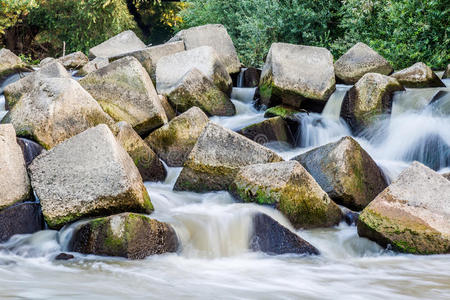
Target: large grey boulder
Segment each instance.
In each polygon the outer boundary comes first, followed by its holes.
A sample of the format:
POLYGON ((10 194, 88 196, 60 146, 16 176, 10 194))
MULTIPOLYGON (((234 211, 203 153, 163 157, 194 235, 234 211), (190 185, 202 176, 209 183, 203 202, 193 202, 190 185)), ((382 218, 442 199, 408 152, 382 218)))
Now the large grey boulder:
POLYGON ((140 135, 146 135, 154 129, 159 127, 168 121, 155 89, 148 74, 136 58, 132 57, 124 57, 96 71, 92 72, 78 81, 97 101, 108 114, 116 121, 125 121, 131 125, 140 135))
POLYGON ((19 57, 9 50, 5 48, 1 48, 3 49, 0 49, 0 82, 9 75, 13 73, 15 73, 24 69, 25 65, 19 57))
POLYGON ((136 35, 133 31, 129 30, 122 32, 98 45, 94 47, 89 50, 89 58, 102 57, 107 58, 112 57, 126 53, 144 49, 146 46, 136 35))
POLYGON ((33 203, 27 202, 23 203, 17 204, 0 211, 0 243, 5 242, 14 235, 19 234, 30 234, 44 229, 44 221, 40 207, 40 203, 33 203))
POLYGON ((272 151, 241 135, 209 121, 187 159, 174 187, 175 190, 186 190, 200 192, 226 190, 232 182, 240 167, 253 164, 275 162, 284 160, 272 151))
POLYGON ((87 56, 82 52, 80 51, 76 51, 78 52, 75 52, 59 58, 58 60, 65 68, 70 69, 78 69, 82 67, 86 64, 87 64, 89 60, 87 56))
POLYGON ((117 141, 113 134, 106 125, 102 124, 85 131, 71 138, 37 157, 29 167, 29 171, 33 188, 40 201, 45 219, 50 228, 59 228, 66 224, 85 217, 106 215, 123 212, 134 212, 151 213, 153 207, 146 189, 143 184, 140 174, 133 161, 128 154, 117 141))
POLYGON ((45 78, 40 80, 38 86, 30 92, 25 94, 14 106, 3 119, 1 123, 12 123, 18 136, 29 138, 37 142, 48 150, 63 141, 91 127, 101 124, 106 124, 114 128, 114 122, 102 109, 89 93, 84 90, 77 81, 69 78, 45 78))
POLYGON ((203 46, 191 50, 185 51, 162 57, 157 63, 156 74, 157 89, 159 94, 168 95, 179 82, 191 69, 196 68, 214 83, 219 89, 227 94, 231 94, 232 84, 232 80, 225 67, 214 49, 209 46, 203 46))
POLYGON ((352 129, 354 131, 358 131, 372 124, 382 114, 390 113, 392 105, 392 100, 393 92, 404 90, 403 86, 394 78, 376 73, 367 73, 348 91, 344 98, 341 108, 341 116, 345 119, 352 129))
POLYGON ((260 251, 271 255, 292 254, 317 255, 321 253, 312 245, 287 228, 282 225, 268 215, 262 213, 258 213, 253 216, 252 224, 253 226, 252 234, 250 240, 250 248, 254 251, 260 251))
POLYGON ((92 220, 82 225, 75 230, 70 247, 72 251, 88 254, 125 257, 131 259, 143 259, 148 256, 170 252, 176 252, 179 246, 178 239, 174 230, 170 225, 150 218, 142 215, 131 213, 124 213, 116 215, 92 220))
POLYGON ((85 76, 90 73, 95 71, 108 65, 109 64, 109 60, 108 58, 96 57, 96 58, 86 63, 76 74, 78 76, 85 76))
POLYGON ((184 112, 195 106, 201 108, 207 115, 230 116, 235 115, 236 111, 235 107, 228 96, 217 87, 209 78, 196 68, 193 68, 184 75, 172 89, 166 91, 168 100, 177 112, 184 112))
POLYGON ((144 181, 162 181, 166 178, 167 172, 156 154, 133 129, 128 123, 122 121, 117 123, 118 131, 116 138, 133 160, 141 175, 144 181))
POLYGON ((296 228, 306 228, 325 227, 337 225, 340 221, 342 217, 340 208, 333 202, 309 173, 297 161, 286 161, 266 164, 256 164, 242 167, 235 177, 233 182, 230 186, 230 191, 233 196, 245 202, 254 202, 260 204, 266 204, 275 206, 278 209, 287 217, 296 228))
POLYGON ((432 70, 432 69, 422 62, 419 62, 407 68, 394 73, 390 76, 397 79, 404 87, 413 88, 436 87, 445 87, 445 85, 439 78, 432 70))
POLYGON ((228 73, 239 73, 241 65, 237 53, 232 40, 224 26, 220 24, 208 24, 206 25, 194 27, 180 31, 168 42, 182 40, 184 43, 186 50, 188 50, 203 46, 209 46, 214 48, 225 66, 228 73))
POLYGON ((280 43, 273 43, 270 49, 261 75, 259 88, 262 102, 264 104, 272 106, 281 102, 288 105, 298 108, 306 100, 325 103, 328 99, 335 89, 335 78, 332 55, 326 48, 280 43))
POLYGON ((28 177, 24 159, 20 146, 16 143, 16 134, 12 124, 0 125, 0 210, 19 202, 22 202, 30 198, 31 194, 31 189, 30 182, 28 177))
POLYGON ((25 77, 22 78, 17 81, 6 86, 4 90, 6 110, 10 110, 20 99, 32 91, 40 86, 40 79, 47 78, 71 78, 71 75, 67 71, 62 64, 57 61, 53 61, 53 62, 46 64, 38 70, 25 77))
POLYGON ((172 42, 150 47, 132 52, 126 53, 110 58, 110 62, 111 61, 127 56, 132 56, 136 58, 142 65, 146 70, 150 76, 154 84, 156 84, 156 67, 159 59, 165 56, 180 52, 185 50, 184 42, 178 41, 180 42, 172 42))
POLYGON ((417 254, 450 254, 450 182, 442 176, 418 162, 414 162, 410 167, 402 172, 397 179, 368 205, 361 214, 358 221, 358 234, 363 237, 367 237, 383 246, 391 245, 395 250, 417 254))
POLYGON ((270 118, 258 123, 247 126, 237 132, 256 142, 263 145, 273 142, 277 142, 290 144, 294 145, 294 138, 290 129, 286 121, 284 121, 282 117, 278 116, 276 117, 270 118))
POLYGON ((393 71, 393 69, 389 62, 375 51, 365 44, 361 42, 358 42, 336 61, 334 65, 336 76, 338 78, 343 82, 347 84, 354 84, 367 73, 377 73, 385 75, 390 75, 393 71))
POLYGON ((145 140, 148 145, 165 161, 168 166, 177 167, 181 167, 184 163, 205 127, 209 121, 208 117, 198 107, 193 107, 184 113, 176 117, 167 124, 151 133, 145 140))
POLYGON ((344 137, 338 141, 321 146, 293 158, 295 160, 301 163, 305 168, 315 179, 325 192, 336 202, 354 210, 361 210, 369 204, 387 185, 386 181, 381 171, 375 162, 365 150, 352 137, 344 137))

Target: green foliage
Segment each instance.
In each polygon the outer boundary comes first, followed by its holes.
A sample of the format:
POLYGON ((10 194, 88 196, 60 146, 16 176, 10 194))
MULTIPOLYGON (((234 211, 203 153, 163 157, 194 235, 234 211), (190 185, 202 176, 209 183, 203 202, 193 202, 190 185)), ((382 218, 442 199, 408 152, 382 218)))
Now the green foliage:
POLYGON ((23 21, 23 20, 30 11, 32 9, 38 6, 37 1, 35 0, 2 0, 0 3, 0 36, 4 34, 6 29, 11 27, 23 21))

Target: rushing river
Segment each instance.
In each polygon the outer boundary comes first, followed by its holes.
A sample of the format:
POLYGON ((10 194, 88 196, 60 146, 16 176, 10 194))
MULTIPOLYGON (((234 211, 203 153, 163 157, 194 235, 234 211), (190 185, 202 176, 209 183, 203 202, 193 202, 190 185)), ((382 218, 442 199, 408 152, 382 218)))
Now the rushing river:
MULTIPOLYGON (((54 257, 65 250, 76 223, 64 228, 60 232, 48 230, 29 235, 16 236, 0 247, 0 299, 127 299, 132 298, 155 299, 450 299, 450 255, 420 256, 397 254, 381 248, 373 242, 358 237, 355 227, 342 223, 336 228, 296 231, 321 251, 321 256, 309 257, 291 255, 275 256, 249 252, 247 248, 253 214, 263 211, 293 231, 288 221, 278 212, 270 208, 249 204, 235 203, 227 192, 205 193, 173 192, 172 188, 181 168, 168 168, 168 177, 164 183, 146 183, 155 211, 151 217, 173 224, 182 245, 179 253, 155 256, 139 261, 75 254, 74 261, 54 261, 54 257)), ((388 178, 392 180, 414 160, 419 160, 441 172, 449 170, 450 161, 450 100, 448 96, 429 105, 430 97, 447 88, 435 89, 409 90, 395 94, 392 118, 383 117, 372 127, 363 132, 357 139, 378 163, 388 178)), ((297 140, 298 148, 276 145, 270 146, 286 159, 312 148, 333 141, 350 134, 350 130, 339 117, 340 106, 348 86, 339 86, 322 114, 299 114, 301 130, 297 140)), ((255 109, 252 104, 254 89, 234 88, 233 95, 238 114, 233 117, 215 117, 211 119, 227 128, 238 129, 264 119, 263 112, 255 109)), ((0 98, 0 112, 5 99, 0 98)))

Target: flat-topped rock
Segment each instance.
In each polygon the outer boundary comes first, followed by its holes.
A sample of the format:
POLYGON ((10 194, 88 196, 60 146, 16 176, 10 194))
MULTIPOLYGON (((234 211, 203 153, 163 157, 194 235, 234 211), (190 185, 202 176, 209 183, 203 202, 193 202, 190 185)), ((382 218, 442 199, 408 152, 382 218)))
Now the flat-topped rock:
POLYGON ((186 50, 188 50, 203 46, 209 46, 214 48, 225 66, 228 73, 239 73, 241 65, 237 53, 232 40, 224 26, 220 24, 208 24, 179 31, 169 42, 183 40, 186 50))
POLYGON ((399 177, 372 201, 361 214, 358 221, 358 234, 363 237, 367 237, 383 246, 391 245, 395 250, 417 254, 450 254, 450 181, 422 164, 414 162, 411 166, 402 172, 399 177))
POLYGON ((282 117, 278 116, 279 117, 273 117, 258 123, 247 126, 237 132, 256 142, 262 145, 267 144, 271 142, 279 142, 283 143, 294 144, 294 138, 290 129, 286 121, 284 121, 282 117))
POLYGON ((126 57, 117 60, 102 68, 89 74, 83 78, 78 82, 94 97, 104 110, 116 121, 126 121, 135 129, 138 134, 145 136, 154 129, 159 127, 168 121, 164 110, 151 80, 148 74, 136 58, 132 57, 126 57))
POLYGON ((419 62, 407 68, 394 73, 390 76, 397 79, 404 87, 413 88, 438 87, 445 87, 445 85, 439 78, 432 70, 432 69, 422 62, 419 62))
POLYGON ((375 51, 365 44, 361 42, 358 42, 336 61, 334 65, 336 77, 346 84, 354 84, 366 74, 369 73, 378 73, 384 75, 388 75, 392 73, 393 69, 389 62, 375 51))
POLYGON ((98 57, 102 57, 107 58, 112 57, 126 53, 144 49, 146 46, 136 35, 133 31, 129 30, 122 32, 98 45, 94 47, 89 50, 89 57, 93 58, 98 57))
POLYGON ((66 224, 85 217, 100 216, 123 212, 135 212, 150 213, 153 209, 146 189, 143 184, 142 178, 132 159, 119 143, 106 125, 102 124, 85 131, 71 138, 37 157, 29 167, 29 171, 33 188, 41 203, 43 214, 50 228, 59 228, 66 224))

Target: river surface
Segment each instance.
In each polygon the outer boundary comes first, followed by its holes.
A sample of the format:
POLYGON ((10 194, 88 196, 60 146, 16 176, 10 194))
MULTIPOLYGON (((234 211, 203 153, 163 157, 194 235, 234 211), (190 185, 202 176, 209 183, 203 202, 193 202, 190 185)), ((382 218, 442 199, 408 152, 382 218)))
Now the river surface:
MULTIPOLYGON (((421 256, 397 254, 357 235, 356 228, 342 223, 334 228, 296 231, 320 250, 322 255, 313 257, 290 255, 274 256, 249 252, 248 246, 253 214, 262 211, 294 231, 288 221, 278 212, 270 208, 249 204, 236 203, 227 192, 204 193, 173 192, 172 188, 181 168, 168 168, 168 177, 164 183, 145 183, 156 211, 151 217, 173 224, 182 246, 178 253, 150 257, 144 260, 137 261, 72 253, 76 259, 69 261, 54 261, 54 257, 66 249, 76 223, 59 231, 47 230, 30 235, 16 236, 0 246, 0 299, 128 299, 132 298, 155 299, 450 299, 450 255, 421 256)), ((419 160, 440 172, 450 171, 450 114, 448 110, 450 103, 449 95, 429 105, 430 97, 441 91, 450 91, 448 88, 409 90, 395 94, 392 117, 384 116, 373 126, 356 138, 377 162, 389 180, 394 180, 398 174, 414 160, 419 160)), ((268 145, 286 159, 315 147, 337 140, 342 136, 351 135, 349 128, 339 117, 340 106, 344 95, 349 86, 338 85, 336 93, 330 99, 322 114, 299 114, 301 130, 297 140, 297 147, 276 144, 268 145)), ((233 117, 212 117, 213 121, 232 129, 238 129, 263 120, 263 112, 255 109, 252 104, 254 89, 234 88, 233 95, 238 114, 233 117)), ((4 100, 0 97, 0 112, 4 100)))

